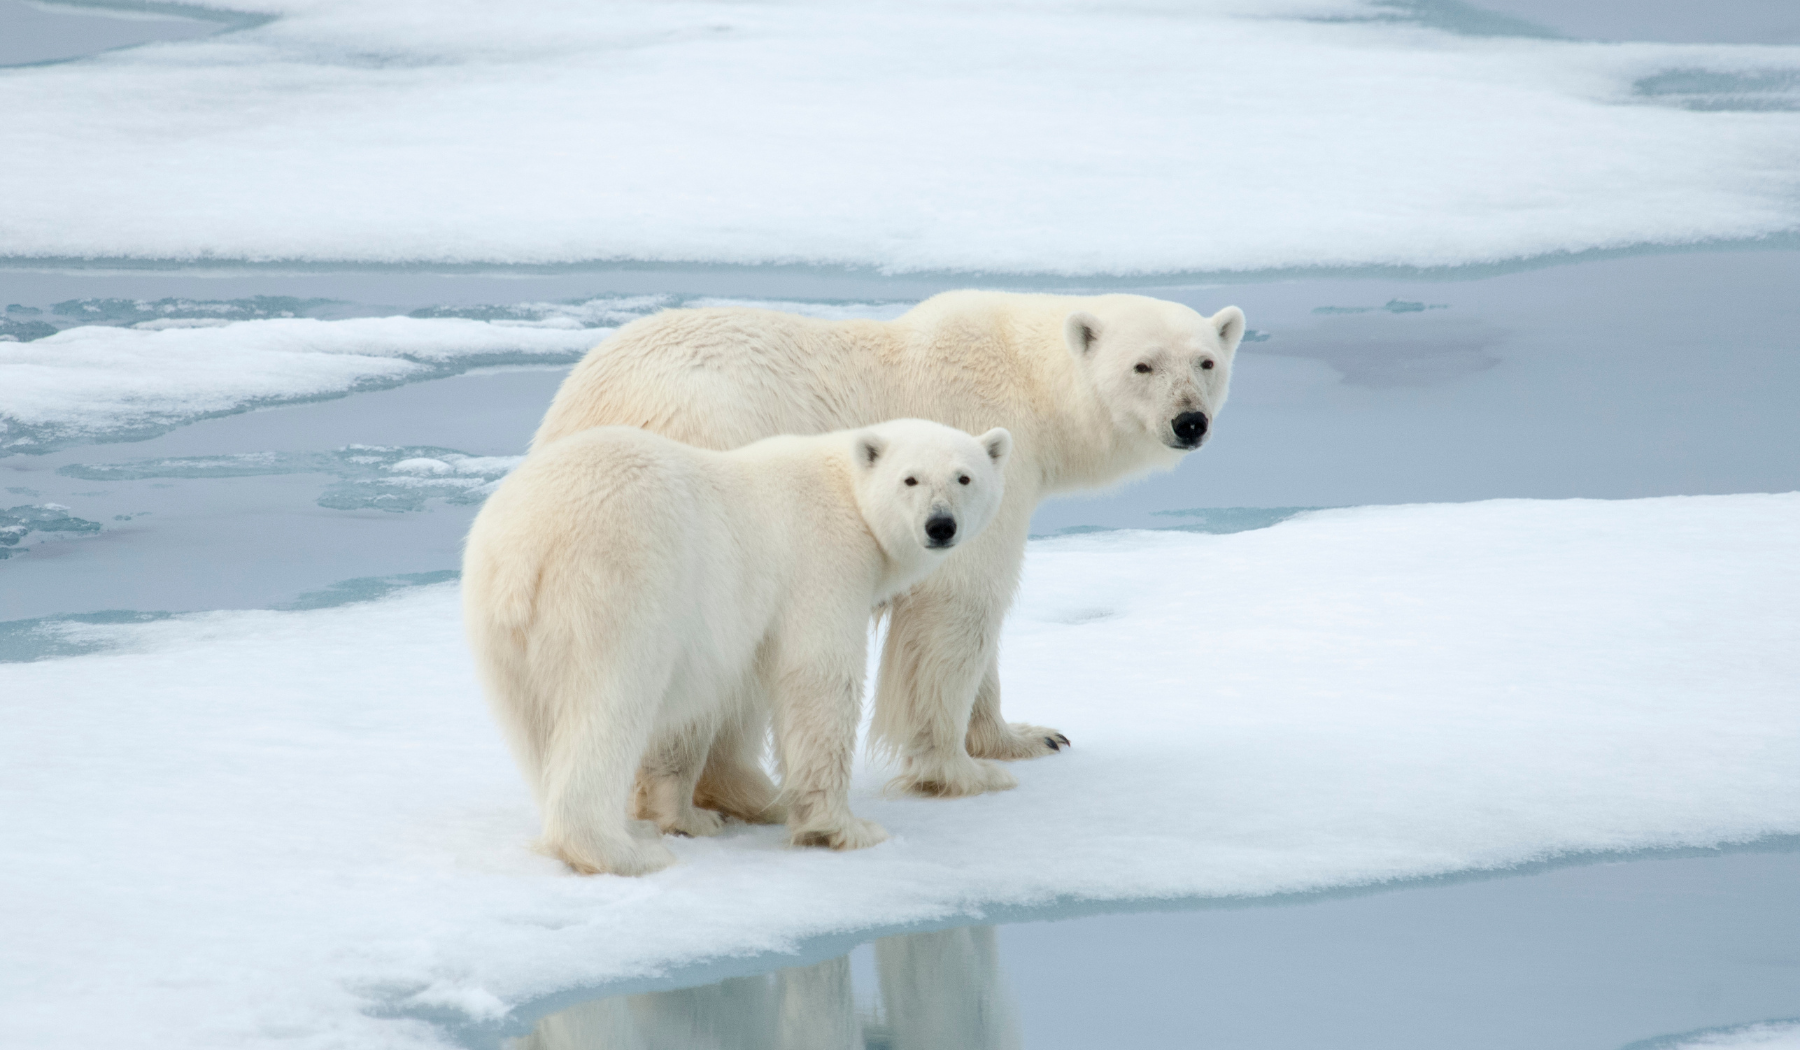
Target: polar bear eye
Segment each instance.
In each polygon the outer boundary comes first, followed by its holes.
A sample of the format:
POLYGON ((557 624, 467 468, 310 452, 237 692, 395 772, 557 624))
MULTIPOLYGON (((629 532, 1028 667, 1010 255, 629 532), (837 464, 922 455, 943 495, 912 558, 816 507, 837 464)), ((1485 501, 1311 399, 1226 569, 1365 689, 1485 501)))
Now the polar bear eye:
POLYGON ((1213 359, 1203 359, 1200 364, 1200 367, 1204 370, 1211 370, 1215 367, 1213 359))
POLYGON ((959 483, 963 485, 969 485, 971 482, 970 476, 966 475, 960 475, 958 479, 959 483))
POLYGON ((1148 374, 1152 372, 1152 368, 1149 364, 1139 362, 1133 370, 1139 374, 1148 374))
POLYGON ((904 484, 908 486, 916 486, 918 483, 916 477, 908 477, 904 479, 904 484))

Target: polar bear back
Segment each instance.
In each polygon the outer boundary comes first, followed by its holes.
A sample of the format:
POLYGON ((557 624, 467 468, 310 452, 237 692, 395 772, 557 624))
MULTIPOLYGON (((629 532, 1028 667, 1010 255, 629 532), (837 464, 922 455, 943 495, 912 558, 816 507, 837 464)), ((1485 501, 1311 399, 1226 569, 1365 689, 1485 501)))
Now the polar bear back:
MULTIPOLYGON (((1178 338, 1211 330, 1207 320, 1184 305, 1136 295, 1068 296, 962 291, 932 297, 894 321, 822 320, 751 308, 672 309, 624 326, 589 353, 562 384, 533 442, 536 448, 587 427, 614 424, 644 427, 696 446, 728 450, 777 433, 805 434, 865 426, 898 416, 928 419, 976 434, 997 425, 1010 430, 1015 448, 1007 475, 1008 531, 1022 529, 1030 508, 1047 492, 1110 484, 1133 474, 1174 465, 1180 454, 1152 443, 1121 439, 1116 412, 1077 364, 1063 333, 1070 315, 1085 311, 1107 320, 1178 338)), ((1228 364, 1235 336, 1221 354, 1228 364)))
MULTIPOLYGON (((470 532, 462 589, 478 651, 544 668, 582 666, 575 653, 598 653, 607 667, 642 662, 674 676, 669 696, 707 698, 735 688, 780 615, 796 595, 854 594, 846 615, 855 616, 874 586, 881 555, 863 522, 849 478, 847 442, 828 438, 782 439, 726 454, 697 449, 634 428, 606 427, 585 431, 534 452, 489 500, 470 532), (669 644, 682 639, 705 639, 705 644, 669 644)), ((545 711, 509 719, 528 737, 530 727, 558 724, 560 713, 545 711)), ((534 767, 543 742, 511 734, 526 766, 534 767)), ((678 721, 705 713, 673 706, 660 717, 678 721)))

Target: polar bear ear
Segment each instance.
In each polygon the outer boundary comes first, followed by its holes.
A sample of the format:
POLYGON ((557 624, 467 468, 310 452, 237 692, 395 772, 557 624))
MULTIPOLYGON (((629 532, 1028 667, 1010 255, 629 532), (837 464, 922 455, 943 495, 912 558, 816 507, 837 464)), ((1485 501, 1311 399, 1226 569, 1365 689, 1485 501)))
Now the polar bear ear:
POLYGON ((1245 330, 1245 318, 1243 313, 1237 306, 1228 306, 1219 311, 1209 319, 1217 334, 1224 352, 1229 353, 1234 352, 1241 340, 1245 330))
POLYGON ((886 452, 888 445, 887 439, 871 431, 858 434, 855 443, 857 465, 865 469, 872 468, 881 456, 886 452))
POLYGON ((996 427, 983 434, 977 439, 995 465, 1003 467, 1012 449, 1013 442, 1009 431, 1003 428, 996 427))
POLYGON ((1078 357, 1084 357, 1100 334, 1101 326, 1099 320, 1093 315, 1085 311, 1074 311, 1065 319, 1065 338, 1070 350, 1078 357))

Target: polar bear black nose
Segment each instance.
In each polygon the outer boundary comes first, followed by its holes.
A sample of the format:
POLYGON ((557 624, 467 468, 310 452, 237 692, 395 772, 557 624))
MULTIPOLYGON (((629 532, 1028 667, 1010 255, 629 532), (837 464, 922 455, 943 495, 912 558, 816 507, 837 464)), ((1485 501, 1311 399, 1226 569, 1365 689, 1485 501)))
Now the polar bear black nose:
POLYGON ((957 530, 957 525, 954 517, 944 516, 935 516, 926 521, 925 530, 931 541, 931 546, 946 546, 954 537, 957 530))
POLYGON ((1198 446, 1206 434, 1208 427, 1208 419, 1204 413, 1191 411, 1179 414, 1172 421, 1171 426, 1177 441, 1181 447, 1190 449, 1198 446))

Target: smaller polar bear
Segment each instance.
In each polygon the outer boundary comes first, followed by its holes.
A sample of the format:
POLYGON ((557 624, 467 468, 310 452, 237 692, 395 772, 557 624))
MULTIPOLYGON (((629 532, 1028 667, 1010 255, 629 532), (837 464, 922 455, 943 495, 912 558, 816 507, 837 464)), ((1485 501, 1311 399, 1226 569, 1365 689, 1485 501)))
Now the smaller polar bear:
POLYGON ((630 821, 631 808, 669 829, 700 835, 719 830, 718 816, 693 809, 695 791, 745 819, 769 819, 785 809, 793 843, 853 850, 885 840, 884 830, 851 814, 847 797, 865 673, 869 610, 923 580, 953 548, 979 534, 1000 508, 1011 435, 998 427, 978 437, 924 420, 896 420, 859 430, 769 438, 726 453, 699 449, 635 428, 603 427, 577 433, 536 449, 487 501, 467 537, 463 578, 465 623, 489 699, 543 811, 545 847, 582 873, 646 874, 674 862, 649 825, 630 821), (773 714, 781 800, 769 798, 762 772, 745 770, 741 784, 699 782, 715 735, 758 735, 773 714))

